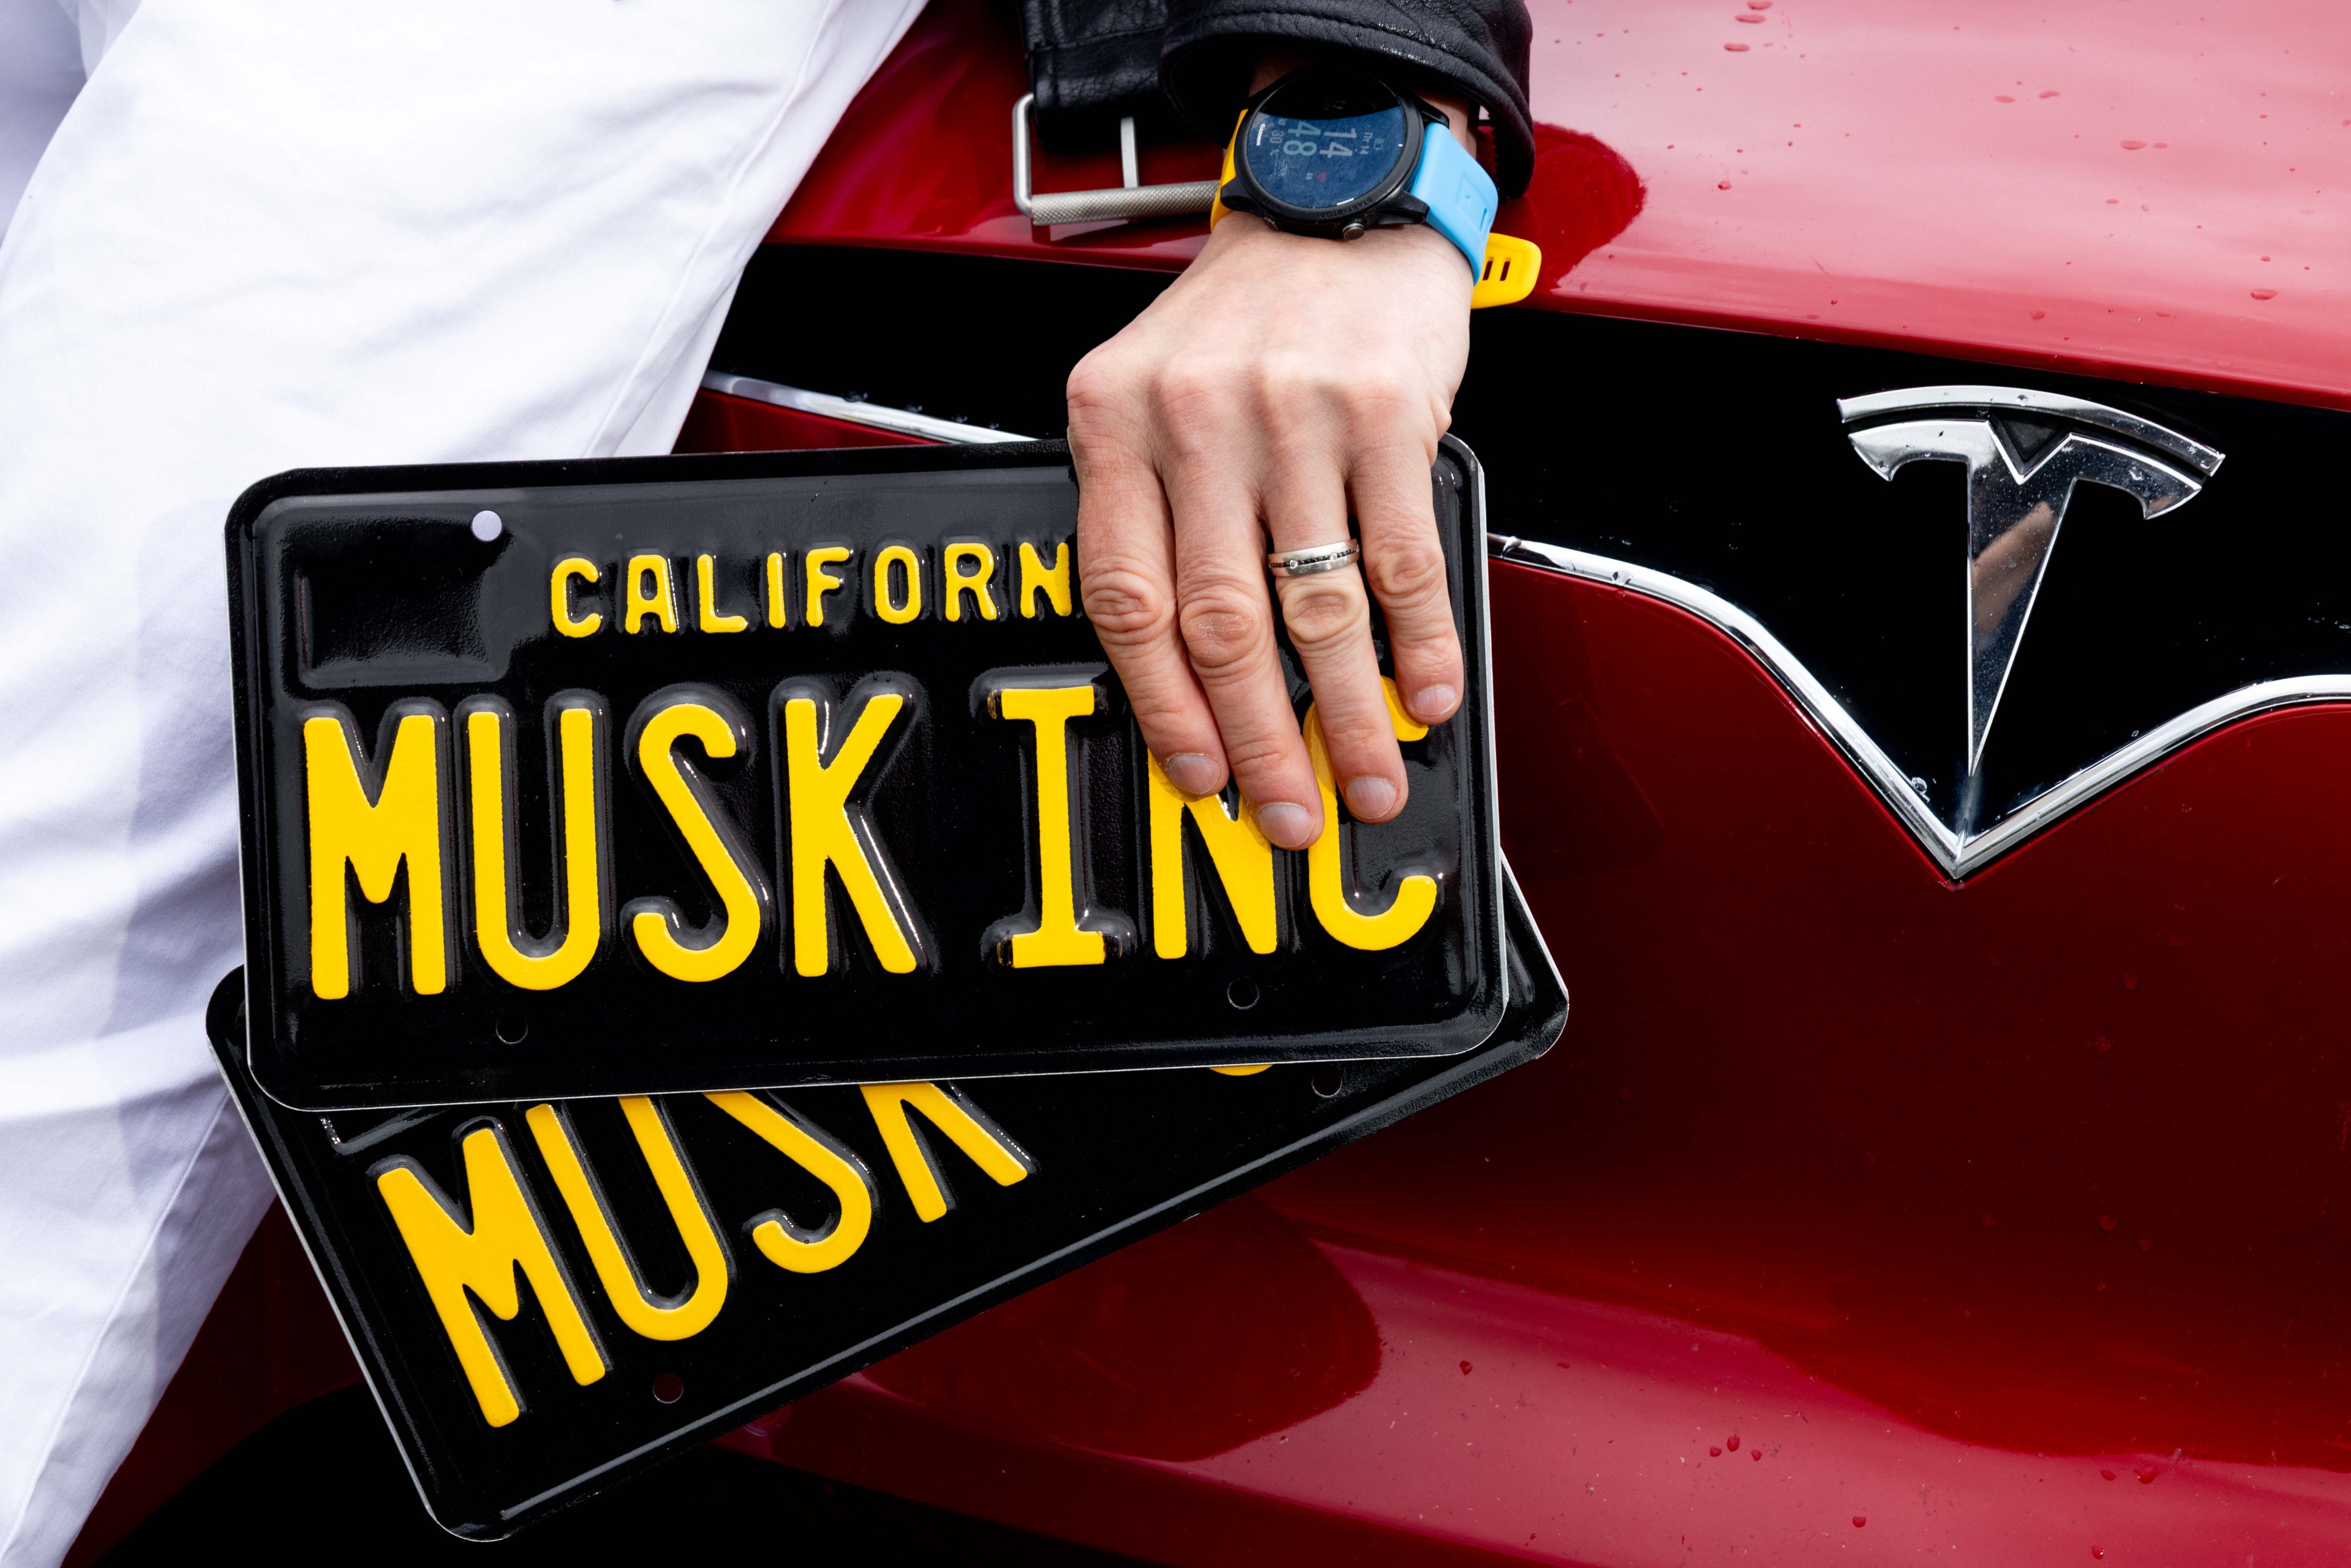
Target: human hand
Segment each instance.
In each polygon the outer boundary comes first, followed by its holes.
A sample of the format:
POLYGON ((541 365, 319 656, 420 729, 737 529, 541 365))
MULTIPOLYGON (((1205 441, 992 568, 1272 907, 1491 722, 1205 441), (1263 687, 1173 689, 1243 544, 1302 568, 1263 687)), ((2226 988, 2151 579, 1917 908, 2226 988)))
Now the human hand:
POLYGON ((1178 789, 1202 796, 1235 779, 1266 838, 1286 849, 1306 848, 1322 832, 1322 797, 1280 664, 1264 557, 1346 540, 1351 510, 1361 528, 1362 568, 1276 580, 1280 617, 1311 687, 1333 775, 1354 817, 1382 822, 1403 809, 1407 787, 1371 638, 1366 584, 1382 605, 1399 695, 1411 716, 1431 725, 1450 716, 1461 701, 1463 666, 1434 514, 1430 470, 1467 359, 1470 272, 1458 250, 1426 225, 1373 231, 1349 243, 1281 234, 1240 214, 1218 225, 1197 259, 1146 311, 1079 364, 1069 382, 1070 438, 1081 488, 1078 532, 1084 607, 1123 682, 1145 741, 1178 789))

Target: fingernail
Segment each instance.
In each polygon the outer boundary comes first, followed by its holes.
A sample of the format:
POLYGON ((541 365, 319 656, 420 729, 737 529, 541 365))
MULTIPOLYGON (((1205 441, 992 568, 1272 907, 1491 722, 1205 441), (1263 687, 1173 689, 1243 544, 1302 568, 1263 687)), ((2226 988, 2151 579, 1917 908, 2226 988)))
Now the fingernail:
POLYGON ((1390 779, 1376 776, 1363 776, 1348 781, 1343 789, 1349 807, 1357 818, 1369 821, 1384 821, 1395 810, 1397 792, 1390 779))
POLYGON ((1312 817, 1302 806, 1288 802, 1271 802, 1256 807, 1256 821, 1266 838, 1279 847, 1293 850, 1306 848, 1312 838, 1312 817))
POLYGON ((1412 705, 1416 716, 1426 723, 1437 723, 1451 716, 1458 701, 1457 690, 1449 685, 1438 685, 1423 688, 1414 698, 1412 705))
POLYGON ((1215 759, 1207 754, 1188 752, 1171 755, 1163 760, 1163 771, 1177 789, 1193 796, 1204 795, 1217 788, 1221 781, 1221 771, 1215 759))

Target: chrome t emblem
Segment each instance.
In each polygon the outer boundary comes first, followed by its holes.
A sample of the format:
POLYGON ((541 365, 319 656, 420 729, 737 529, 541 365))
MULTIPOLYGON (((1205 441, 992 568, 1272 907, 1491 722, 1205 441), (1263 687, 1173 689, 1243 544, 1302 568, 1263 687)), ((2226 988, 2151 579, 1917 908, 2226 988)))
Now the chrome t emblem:
POLYGON ((1838 402, 1855 449, 1876 473, 1890 480, 1904 465, 1921 459, 1960 461, 1968 465, 1967 619, 1968 730, 1959 829, 1963 835, 1974 825, 1984 747, 2075 485, 2105 485, 2134 497, 2148 519, 2191 501, 2221 463, 2223 454, 2150 421, 2089 401, 2015 388, 1957 386, 1902 389, 1838 402))

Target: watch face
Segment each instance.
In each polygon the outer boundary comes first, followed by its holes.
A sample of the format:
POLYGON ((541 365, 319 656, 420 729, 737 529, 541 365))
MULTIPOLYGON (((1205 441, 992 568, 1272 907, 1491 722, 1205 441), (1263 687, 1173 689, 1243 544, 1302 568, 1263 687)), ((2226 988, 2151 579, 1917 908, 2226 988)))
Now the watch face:
POLYGON ((1382 189, 1406 152, 1410 125, 1406 110, 1395 91, 1374 78, 1351 72, 1304 72, 1281 83, 1257 106, 1238 152, 1262 193, 1297 209, 1342 209, 1382 189))

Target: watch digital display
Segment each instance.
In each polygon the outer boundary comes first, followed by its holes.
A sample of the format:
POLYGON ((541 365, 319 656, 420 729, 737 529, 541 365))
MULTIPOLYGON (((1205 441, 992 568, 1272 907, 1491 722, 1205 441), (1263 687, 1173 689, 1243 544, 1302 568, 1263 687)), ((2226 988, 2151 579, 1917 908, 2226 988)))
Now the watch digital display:
POLYGON ((1394 93, 1377 82, 1341 73, 1318 73, 1286 83, 1265 99, 1252 117, 1240 151, 1258 186, 1275 200, 1303 209, 1336 209, 1372 194, 1389 180, 1407 145, 1407 113, 1394 93))

